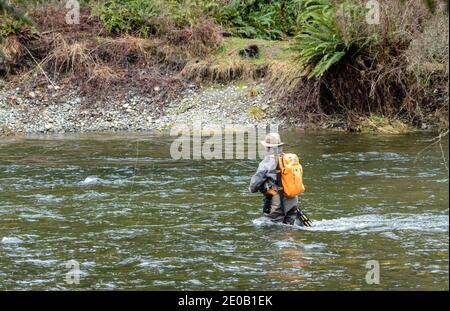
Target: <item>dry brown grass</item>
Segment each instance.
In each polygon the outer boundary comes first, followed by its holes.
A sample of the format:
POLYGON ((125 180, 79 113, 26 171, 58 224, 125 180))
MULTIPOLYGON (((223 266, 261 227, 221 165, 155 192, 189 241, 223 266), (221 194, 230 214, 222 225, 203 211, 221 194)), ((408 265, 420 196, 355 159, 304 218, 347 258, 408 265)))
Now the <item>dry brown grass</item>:
POLYGON ((268 84, 270 87, 271 93, 277 98, 281 99, 294 91, 308 74, 308 68, 297 64, 285 63, 278 62, 274 62, 269 66, 268 84))
POLYGON ((98 61, 113 65, 118 67, 125 68, 133 65, 146 66, 154 64, 155 62, 152 56, 158 44, 158 42, 146 39, 134 37, 127 35, 123 37, 99 39, 92 47, 92 51, 98 61))
POLYGON ((100 38, 92 44, 93 54, 98 61, 113 65, 122 68, 129 68, 135 66, 146 67, 156 65, 163 65, 169 69, 174 70, 181 70, 186 64, 190 58, 189 50, 179 48, 169 44, 164 39, 158 38, 145 39, 126 35, 122 37, 116 37, 100 38))
POLYGON ((266 76, 268 71, 269 65, 267 64, 253 64, 238 60, 233 60, 229 62, 215 64, 211 64, 207 62, 197 60, 187 64, 181 72, 181 74, 184 78, 198 82, 223 83, 239 80, 256 80, 266 76))
POLYGON ((98 79, 103 80, 118 80, 124 77, 125 76, 125 72, 123 71, 119 71, 108 66, 104 65, 100 65, 95 67, 92 71, 91 75, 87 81, 88 83, 92 80, 98 79))
POLYGON ((81 78, 88 78, 96 66, 96 63, 88 47, 88 43, 84 41, 74 43, 70 43, 65 40, 64 36, 60 34, 55 34, 53 41, 53 49, 43 61, 43 66, 47 68, 56 75, 57 74, 71 74, 76 75, 81 78))
MULTIPOLYGON (((165 59, 158 58, 160 45, 158 39, 150 40, 128 36, 112 38, 102 38, 87 36, 73 40, 73 36, 67 37, 61 33, 51 33, 46 36, 46 44, 48 51, 44 57, 36 58, 26 67, 27 71, 22 74, 7 77, 16 85, 20 85, 24 90, 28 90, 55 82, 62 85, 67 89, 73 89, 86 97, 86 104, 97 101, 107 102, 106 98, 121 98, 131 91, 135 94, 149 95, 161 101, 171 98, 184 87, 184 82, 176 76, 174 71, 168 76, 168 68, 164 63, 165 59)), ((14 45, 9 45, 11 51, 23 48, 17 41, 14 45)), ((18 63, 27 58, 25 54, 15 60, 18 63)), ((15 40, 12 36, 9 40, 15 40)))
MULTIPOLYGON (((169 98, 183 82, 176 74, 180 71, 194 58, 202 57, 219 49, 222 44, 222 30, 207 18, 195 24, 181 29, 168 21, 161 32, 147 39, 134 37, 129 35, 107 34, 98 19, 91 16, 88 10, 82 8, 79 25, 67 25, 64 18, 67 11, 64 7, 47 5, 33 8, 31 15, 39 32, 38 42, 45 48, 40 53, 34 54, 35 48, 26 43, 9 46, 8 55, 16 55, 8 65, 12 66, 21 63, 26 58, 21 49, 22 46, 28 46, 35 58, 24 66, 25 74, 19 78, 8 77, 20 82, 25 88, 32 88, 52 81, 58 81, 74 88, 94 99, 108 95, 123 94, 131 91, 169 98), (158 91, 154 94, 155 85, 158 91)), ((239 75, 239 69, 231 67, 225 70, 219 67, 212 70, 212 79, 225 79, 225 75, 239 75)), ((13 42, 15 38, 8 39, 13 42)))
POLYGON ((408 100, 419 107, 424 114, 434 112, 437 119, 442 128, 448 128, 449 84, 448 85, 449 69, 449 24, 448 15, 444 13, 438 13, 433 16, 425 23, 423 32, 418 35, 411 43, 405 54, 406 56, 408 65, 407 70, 411 77, 410 88, 408 94, 408 100), (447 119, 442 117, 447 115, 447 119))
POLYGON ((372 116, 366 117, 361 119, 357 126, 357 131, 364 133, 369 133, 392 134, 404 134, 414 132, 416 129, 398 119, 387 118, 374 115, 370 115, 372 116))
POLYGON ((66 85, 66 89, 73 89, 85 96, 88 102, 109 97, 125 96, 129 92, 150 95, 158 100, 170 99, 175 93, 183 89, 184 82, 170 70, 181 70, 191 56, 206 53, 206 45, 215 50, 222 40, 217 28, 209 29, 210 25, 206 22, 196 27, 192 27, 184 31, 168 28, 169 32, 147 39, 128 36, 106 35, 98 20, 90 17, 89 12, 82 11, 80 25, 67 25, 64 18, 67 11, 63 7, 44 6, 35 8, 31 14, 40 32, 31 39, 24 40, 18 36, 10 36, 2 47, 5 51, 8 58, 8 64, 0 64, 0 72, 6 79, 22 86, 26 91, 53 82, 66 85))
POLYGON ((267 83, 269 91, 272 97, 279 103, 276 108, 279 115, 292 118, 294 122, 301 122, 305 127, 315 128, 318 124, 322 124, 331 120, 323 111, 321 100, 321 80, 316 78, 308 79, 307 76, 310 68, 296 64, 275 62, 270 65, 267 83))
MULTIPOLYGON (((4 76, 10 74, 15 74, 20 71, 25 67, 29 66, 31 61, 29 53, 30 49, 35 54, 42 55, 40 41, 39 36, 32 31, 30 27, 25 27, 19 31, 10 34, 5 38, 1 38, 0 43, 0 75, 4 76)), ((0 17, 0 22, 2 21, 0 17)))
POLYGON ((173 29, 166 34, 169 44, 185 50, 189 53, 191 57, 203 57, 218 50, 221 46, 223 40, 221 28, 208 19, 202 19, 194 25, 181 29, 173 29))
POLYGON ((2 52, 4 57, 9 61, 13 62, 17 59, 21 58, 22 57, 26 54, 26 52, 23 45, 20 41, 18 36, 14 35, 6 38, 4 43, 3 46, 2 52))

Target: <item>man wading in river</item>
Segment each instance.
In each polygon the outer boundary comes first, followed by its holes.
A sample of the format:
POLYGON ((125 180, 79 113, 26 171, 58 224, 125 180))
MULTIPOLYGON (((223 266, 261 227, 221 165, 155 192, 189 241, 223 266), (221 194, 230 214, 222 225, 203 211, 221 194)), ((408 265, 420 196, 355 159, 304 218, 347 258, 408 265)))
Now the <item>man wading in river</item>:
POLYGON ((299 209, 298 195, 304 192, 303 177, 303 169, 299 162, 297 155, 290 153, 283 153, 282 148, 283 144, 278 133, 270 133, 266 136, 265 141, 261 141, 266 150, 266 156, 260 163, 256 172, 251 179, 249 190, 253 193, 260 191, 264 194, 264 202, 263 211, 264 215, 273 221, 293 225, 296 219, 299 218, 299 224, 303 226, 311 226, 311 223, 307 216, 299 209))

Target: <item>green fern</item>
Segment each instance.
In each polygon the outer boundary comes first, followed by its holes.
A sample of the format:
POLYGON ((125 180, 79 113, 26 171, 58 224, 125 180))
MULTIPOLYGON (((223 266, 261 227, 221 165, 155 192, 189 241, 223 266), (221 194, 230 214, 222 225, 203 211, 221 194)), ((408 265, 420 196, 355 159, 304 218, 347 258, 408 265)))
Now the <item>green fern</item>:
POLYGON ((301 3, 301 0, 250 0, 246 1, 238 0, 230 0, 222 7, 213 14, 215 21, 234 35, 249 38, 274 39, 280 39, 284 36, 292 35, 296 33, 297 29, 297 19, 299 3, 301 3))
POLYGON ((308 78, 321 76, 334 65, 338 63, 351 50, 363 50, 378 40, 375 35, 366 35, 360 31, 358 21, 362 19, 365 13, 364 8, 353 1, 348 1, 343 3, 340 8, 345 13, 351 13, 352 20, 342 28, 338 26, 337 9, 331 0, 308 0, 303 3, 302 12, 298 18, 298 22, 301 26, 301 33, 296 36, 296 40, 293 49, 298 51, 298 61, 303 64, 310 65, 313 67, 308 78))

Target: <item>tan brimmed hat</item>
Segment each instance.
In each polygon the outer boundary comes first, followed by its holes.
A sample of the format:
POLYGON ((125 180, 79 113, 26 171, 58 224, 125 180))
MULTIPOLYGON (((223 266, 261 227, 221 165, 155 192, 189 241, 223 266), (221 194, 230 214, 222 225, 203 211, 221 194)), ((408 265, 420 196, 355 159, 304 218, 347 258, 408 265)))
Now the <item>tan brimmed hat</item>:
POLYGON ((277 133, 269 133, 268 135, 267 133, 265 140, 260 142, 262 143, 261 144, 266 147, 275 147, 280 146, 285 144, 282 141, 281 143, 280 135, 277 133))

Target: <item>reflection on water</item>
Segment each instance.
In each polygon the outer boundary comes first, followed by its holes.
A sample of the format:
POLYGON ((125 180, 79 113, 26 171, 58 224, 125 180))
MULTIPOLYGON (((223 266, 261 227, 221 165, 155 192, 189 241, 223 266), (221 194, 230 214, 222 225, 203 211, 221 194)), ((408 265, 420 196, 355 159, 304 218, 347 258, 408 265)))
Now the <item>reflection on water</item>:
MULTIPOLYGON (((372 136, 338 133, 313 133, 291 130, 281 133, 289 150, 299 154, 305 169, 306 192, 302 197, 303 206, 313 221, 313 228, 297 228, 269 223, 261 215, 261 196, 247 193, 249 179, 258 164, 255 160, 174 161, 169 156, 171 137, 154 134, 92 134, 20 138, 0 138, 0 289, 177 289, 181 290, 214 289, 230 290, 235 289, 297 290, 306 289, 448 289, 448 179, 439 148, 431 149, 416 160, 417 153, 427 145, 431 136, 424 134, 389 136, 372 136), (381 282, 378 286, 365 284, 366 264, 367 260, 378 260, 381 268, 381 282), (80 285, 65 284, 66 262, 73 259, 80 263, 81 276, 80 285)), ((448 158, 448 140, 443 147, 448 158)))

